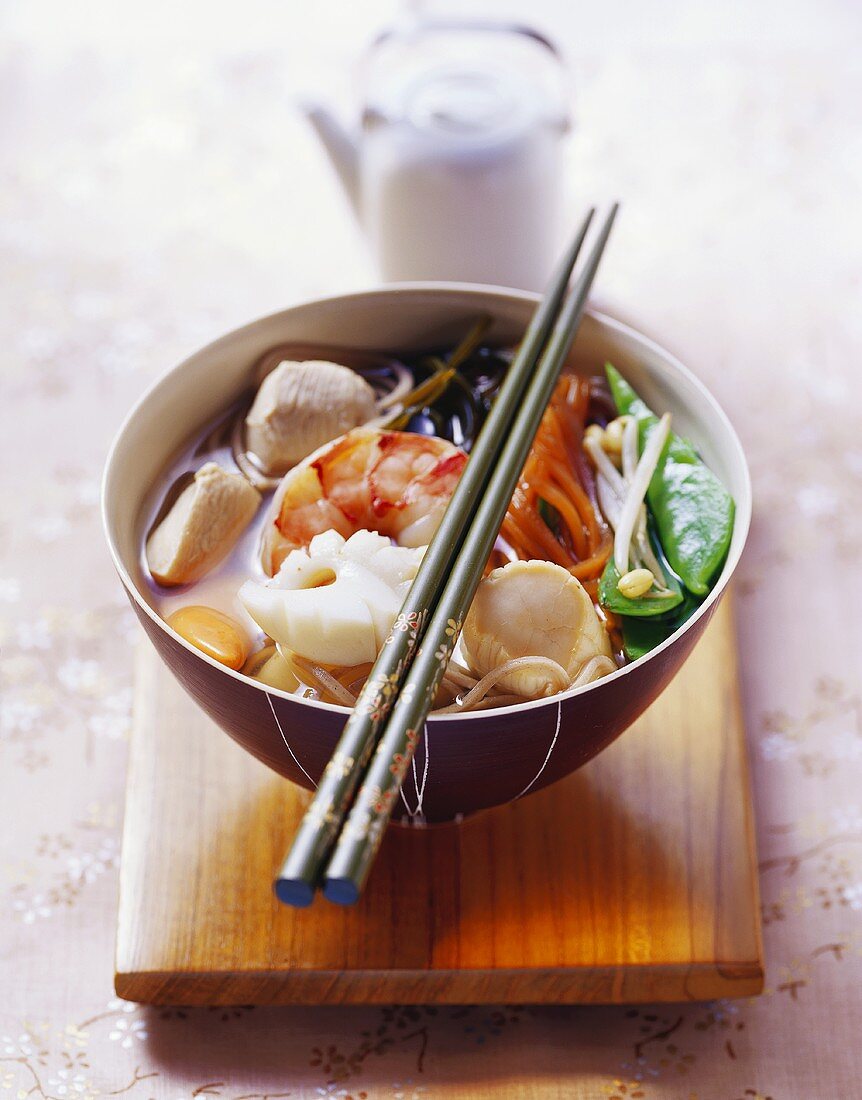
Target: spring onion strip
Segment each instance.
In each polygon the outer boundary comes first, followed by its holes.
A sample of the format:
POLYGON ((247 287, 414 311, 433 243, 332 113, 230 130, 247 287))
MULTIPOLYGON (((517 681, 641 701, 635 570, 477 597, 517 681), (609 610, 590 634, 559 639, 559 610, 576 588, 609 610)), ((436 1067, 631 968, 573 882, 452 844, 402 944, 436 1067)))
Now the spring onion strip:
POLYGON ((632 538, 640 509, 670 431, 671 414, 666 413, 650 436, 639 460, 633 476, 628 486, 614 540, 614 562, 620 577, 629 571, 629 561, 632 538))
POLYGON ((445 365, 404 396, 397 409, 390 409, 388 416, 384 418, 381 426, 388 430, 404 430, 412 416, 438 399, 446 389, 456 372, 456 368, 445 365))

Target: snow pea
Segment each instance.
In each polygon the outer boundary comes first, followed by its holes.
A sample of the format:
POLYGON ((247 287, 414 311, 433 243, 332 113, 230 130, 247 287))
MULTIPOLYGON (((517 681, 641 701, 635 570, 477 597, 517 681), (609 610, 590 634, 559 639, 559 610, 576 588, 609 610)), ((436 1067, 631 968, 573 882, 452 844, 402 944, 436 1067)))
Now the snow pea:
POLYGON ((659 619, 648 619, 626 618, 622 622, 623 644, 623 649, 626 656, 630 661, 634 661, 645 655, 662 643, 669 636, 670 630, 668 624, 659 619))
MULTIPOLYGON (((712 581, 726 558, 733 530, 734 502, 715 474, 703 463, 691 443, 671 432, 647 491, 647 501, 665 554, 672 568, 692 594, 703 595, 709 591, 712 581)), ((635 416, 639 429, 639 443, 641 451, 658 422, 657 417, 611 364, 606 364, 606 373, 618 414, 635 416)))
POLYGON ((626 597, 617 589, 620 576, 612 555, 607 563, 600 579, 598 591, 600 604, 615 614, 640 618, 659 616, 671 611, 682 603, 684 596, 679 582, 667 567, 667 563, 662 554, 658 541, 650 530, 650 536, 655 554, 663 568, 667 582, 668 594, 663 596, 651 595, 635 598, 626 597))
POLYGON ((623 649, 628 659, 633 661, 646 654, 659 645, 689 619, 702 601, 686 592, 682 602, 668 614, 652 618, 644 618, 624 617, 622 621, 623 649))

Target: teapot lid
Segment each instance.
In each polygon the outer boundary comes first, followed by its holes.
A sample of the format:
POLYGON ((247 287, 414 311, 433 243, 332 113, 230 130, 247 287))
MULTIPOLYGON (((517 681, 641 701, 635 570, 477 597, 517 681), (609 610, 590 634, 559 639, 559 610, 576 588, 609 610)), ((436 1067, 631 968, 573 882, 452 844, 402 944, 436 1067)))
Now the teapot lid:
POLYGON ((537 30, 514 24, 478 21, 410 19, 382 33, 370 47, 364 63, 364 126, 401 121, 446 141, 469 141, 537 123, 549 123, 563 131, 570 126, 566 72, 560 53, 551 41, 537 30))

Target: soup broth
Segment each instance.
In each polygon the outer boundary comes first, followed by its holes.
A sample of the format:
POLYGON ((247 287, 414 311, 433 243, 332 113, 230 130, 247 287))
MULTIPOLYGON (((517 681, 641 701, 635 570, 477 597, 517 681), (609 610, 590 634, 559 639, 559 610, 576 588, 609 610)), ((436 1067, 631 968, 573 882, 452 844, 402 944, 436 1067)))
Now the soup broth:
MULTIPOLYGON (((140 566, 150 593, 152 605, 165 620, 184 607, 197 606, 211 608, 232 618, 239 626, 249 651, 248 668, 254 668, 256 657, 271 646, 270 640, 248 613, 237 593, 248 578, 267 579, 260 563, 260 549, 273 489, 264 490, 263 502, 227 557, 196 582, 167 587, 155 581, 147 563, 146 541, 204 462, 213 462, 232 473, 241 474, 232 440, 233 429, 250 407, 255 391, 252 387, 222 416, 202 427, 170 465, 148 499, 143 526, 145 534, 140 553, 140 566)), ((480 347, 465 365, 456 384, 434 401, 418 409, 405 421, 405 431, 443 438, 469 451, 482 425, 511 359, 511 349, 480 347)), ((284 347, 274 356, 265 356, 254 375, 260 380, 275 361, 295 356, 304 360, 327 359, 360 371, 383 399, 398 388, 397 367, 408 374, 411 387, 427 382, 451 349, 435 349, 402 362, 382 355, 354 354, 326 347, 300 345, 284 347)), ((299 681, 294 689, 300 696, 332 701, 319 684, 299 681)), ((504 561, 513 556, 501 537, 497 546, 504 561)))
MULTIPOLYGON (((512 350, 469 344, 458 349, 438 349, 408 359, 310 346, 279 347, 266 355, 252 374, 250 389, 218 419, 197 431, 154 488, 142 524, 141 566, 155 608, 186 640, 214 658, 275 688, 350 707, 398 608, 512 359, 512 350), (301 438, 307 455, 284 472, 272 465, 301 438), (268 459, 246 449, 251 424, 267 446, 274 440, 268 459), (342 412, 348 419, 344 433, 330 428, 342 412)), ((564 372, 542 421, 436 703, 441 710, 502 706, 582 686, 645 654, 676 630, 697 607, 723 563, 732 529, 733 501, 689 445, 670 432, 670 418, 653 415, 610 365, 602 375, 564 372), (693 504, 672 468, 685 464, 707 515, 693 556, 681 523, 693 504)))

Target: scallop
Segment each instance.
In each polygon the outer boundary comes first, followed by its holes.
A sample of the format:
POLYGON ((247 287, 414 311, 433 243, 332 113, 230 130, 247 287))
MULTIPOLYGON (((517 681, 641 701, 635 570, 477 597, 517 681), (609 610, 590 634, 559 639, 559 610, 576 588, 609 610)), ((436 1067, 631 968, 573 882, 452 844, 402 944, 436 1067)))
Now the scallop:
POLYGON ((349 368, 325 360, 292 361, 284 360, 265 378, 259 389, 246 419, 246 445, 268 475, 279 477, 325 443, 372 419, 377 411, 375 392, 366 380, 349 368))
MULTIPOLYGON (((491 572, 480 584, 464 625, 461 641, 463 655, 473 672, 480 678, 511 659, 532 656, 546 657, 558 663, 574 679, 587 662, 598 656, 611 658, 612 650, 607 632, 582 584, 564 568, 547 560, 513 561, 491 572)), ((541 698, 560 689, 545 672, 522 667, 499 680, 499 689, 528 698, 541 698)))

